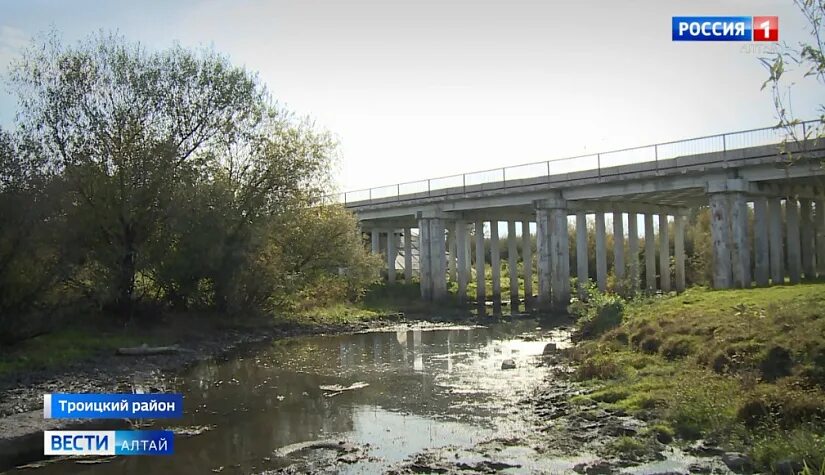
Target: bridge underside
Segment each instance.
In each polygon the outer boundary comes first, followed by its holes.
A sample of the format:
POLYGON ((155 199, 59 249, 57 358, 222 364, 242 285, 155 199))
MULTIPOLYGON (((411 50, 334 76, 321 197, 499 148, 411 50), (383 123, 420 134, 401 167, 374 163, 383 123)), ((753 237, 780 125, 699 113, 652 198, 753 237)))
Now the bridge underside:
POLYGON ((655 164, 635 164, 600 170, 598 177, 587 171, 563 176, 546 176, 473 187, 465 187, 346 204, 358 214, 363 230, 372 235, 372 251, 386 255, 387 279, 393 281, 400 266, 407 281, 412 281, 416 262, 423 299, 434 300, 446 297, 448 280, 457 283, 458 297, 466 300, 468 284, 476 282, 476 300, 500 305, 502 299, 499 225, 506 229, 510 305, 561 310, 568 305, 573 291, 581 292, 591 273, 587 249, 595 248, 595 281, 601 290, 607 289, 609 272, 620 282, 650 291, 680 291, 685 289, 685 221, 690 212, 697 207, 709 206, 713 262, 713 284, 715 288, 766 286, 825 276, 825 171, 821 165, 825 155, 823 144, 805 143, 791 149, 793 162, 775 146, 756 147, 727 152, 681 157, 655 164), (606 215, 611 217, 613 242, 612 262, 608 263, 606 215), (491 264, 492 295, 486 295, 485 264, 491 264), (571 289, 571 277, 578 277, 579 289, 571 289), (533 272, 538 276, 538 288, 533 288, 533 272), (587 246, 592 237, 596 246, 587 246))

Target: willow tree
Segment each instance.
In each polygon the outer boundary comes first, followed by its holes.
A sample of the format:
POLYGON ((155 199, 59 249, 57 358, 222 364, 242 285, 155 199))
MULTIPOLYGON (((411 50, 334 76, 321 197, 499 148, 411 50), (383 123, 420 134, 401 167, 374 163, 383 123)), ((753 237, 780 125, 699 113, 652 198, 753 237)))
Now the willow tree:
MULTIPOLYGON (((211 50, 194 51, 177 46, 156 52, 113 34, 101 33, 74 45, 66 46, 54 34, 35 42, 12 68, 10 83, 18 95, 20 135, 39 145, 45 163, 66 181, 69 196, 65 213, 72 226, 69 238, 79 256, 76 260, 83 268, 75 282, 81 285, 100 285, 94 291, 106 305, 128 312, 132 309, 139 279, 152 279, 192 237, 185 228, 207 216, 216 220, 207 247, 215 250, 208 263, 173 274, 176 287, 185 274, 196 280, 208 273, 219 294, 225 294, 234 270, 244 262, 239 256, 248 255, 253 225, 287 206, 304 206, 323 189, 335 144, 324 134, 277 107, 255 75, 230 63, 227 58, 211 50), (192 194, 218 195, 219 201, 195 206, 192 194)), ((203 255, 189 257, 202 261, 203 255)))

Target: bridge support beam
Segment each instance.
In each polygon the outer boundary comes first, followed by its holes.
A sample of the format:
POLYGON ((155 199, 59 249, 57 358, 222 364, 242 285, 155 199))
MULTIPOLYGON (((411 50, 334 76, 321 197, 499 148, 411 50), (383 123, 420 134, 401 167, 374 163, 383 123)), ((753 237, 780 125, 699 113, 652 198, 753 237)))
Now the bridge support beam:
POLYGON ((773 285, 779 285, 784 284, 784 254, 782 224, 782 207, 780 198, 770 198, 768 201, 770 261, 771 280, 773 285))
POLYGON ((624 241, 623 212, 618 211, 613 211, 613 227, 614 249, 614 272, 617 279, 623 279, 625 276, 624 241))
POLYGON ((770 277, 770 251, 768 231, 768 207, 766 198, 762 197, 756 197, 753 202, 754 208, 754 271, 756 284, 763 287, 768 286, 770 277))
POLYGON ((646 283, 646 287, 649 292, 655 292, 657 283, 656 274, 655 251, 655 238, 653 220, 653 215, 647 212, 644 216, 645 240, 645 261, 646 283))
POLYGON ((448 248, 447 259, 449 282, 457 282, 457 248, 456 229, 454 225, 452 229, 448 229, 447 234, 447 244, 448 248))
POLYGON ((603 212, 597 212, 595 215, 595 240, 596 262, 597 285, 599 290, 603 292, 607 289, 607 268, 605 224, 603 212))
POLYGON ((538 228, 540 248, 539 256, 540 272, 540 301, 544 308, 555 311, 564 311, 570 301, 569 236, 567 226, 567 202, 558 193, 555 197, 536 201, 538 228))
POLYGON ((518 249, 516 233, 516 222, 511 219, 508 223, 508 234, 507 238, 508 248, 508 264, 510 304, 511 312, 517 312, 519 308, 519 294, 518 271, 517 262, 518 264, 518 249))
POLYGON ((787 198, 786 203, 787 246, 787 256, 789 280, 792 285, 801 282, 801 249, 799 212, 797 200, 793 198, 787 198))
POLYGON ((532 282, 533 278, 532 267, 532 243, 530 231, 530 221, 522 221, 522 252, 523 270, 524 288, 525 310, 526 312, 532 306, 533 294, 533 289, 532 282))
POLYGON ((742 193, 734 193, 730 195, 731 241, 731 255, 732 265, 733 285, 738 288, 750 288, 751 284, 751 272, 750 249, 748 241, 748 208, 746 196, 742 193))
POLYGON ((407 227, 404 230, 404 276, 405 284, 412 284, 413 271, 412 248, 412 239, 411 228, 407 227))
POLYGON ((729 202, 727 194, 723 193, 715 193, 710 195, 711 233, 713 252, 713 286, 717 289, 726 289, 731 287, 731 258, 728 244, 730 240, 730 227, 729 202))
POLYGON ((576 212, 576 248, 577 266, 578 294, 580 299, 586 298, 587 285, 589 280, 588 257, 587 222, 585 212, 576 212))
POLYGON ((670 254, 669 245, 668 215, 663 213, 659 215, 659 257, 660 279, 660 289, 664 292, 670 292, 671 288, 670 254))
POLYGON ((551 219, 550 245, 551 249, 551 300, 553 309, 557 311, 565 311, 570 302, 569 235, 567 225, 567 209, 562 207, 550 209, 551 219))
POLYGON ((469 279, 466 248, 467 248, 467 241, 466 237, 467 231, 467 227, 465 221, 456 221, 455 228, 456 257, 457 263, 458 298, 461 303, 465 303, 467 299, 467 290, 469 279))
MULTIPOLYGON (((377 229, 372 229, 370 233, 371 237, 371 253, 376 256, 380 255, 380 231, 377 229)), ((377 275, 381 278, 382 271, 380 268, 377 275)))
POLYGON ((551 308, 551 249, 549 236, 551 229, 551 221, 550 210, 545 208, 539 208, 536 210, 537 220, 537 249, 539 292, 538 298, 540 310, 548 310, 551 308))
POLYGON ((472 239, 472 233, 473 225, 465 222, 464 232, 465 242, 464 249, 465 253, 464 263, 465 261, 465 270, 467 277, 467 283, 471 282, 472 278, 472 248, 473 244, 472 239))
POLYGON ((445 219, 438 217, 419 217, 419 262, 421 273, 421 295, 424 300, 439 300, 446 297, 446 251, 445 228, 445 219))
POLYGON ((395 266, 398 253, 397 252, 397 240, 396 242, 397 235, 394 230, 388 230, 387 235, 387 254, 386 258, 387 268, 387 281, 391 284, 395 282, 396 278, 396 266, 395 266))
POLYGON ((812 201, 809 199, 800 199, 800 226, 802 253, 802 262, 805 279, 810 280, 816 278, 816 255, 815 232, 813 218, 812 201))
POLYGON ((682 292, 686 289, 685 266, 685 250, 684 245, 685 223, 686 217, 680 214, 674 215, 674 245, 675 267, 675 287, 678 292, 682 292))
POLYGON ((815 205, 815 223, 816 245, 816 258, 817 270, 819 277, 825 277, 825 199, 817 199, 815 205))
POLYGON ((638 289, 640 285, 639 262, 639 249, 637 213, 633 212, 628 213, 628 249, 629 253, 628 258, 630 275, 629 273, 631 285, 634 290, 638 289))
POLYGON ((490 236, 491 256, 492 278, 492 298, 494 306, 494 313, 499 313, 501 304, 501 269, 498 221, 493 219, 490 223, 490 236))
POLYGON ((476 265, 476 281, 477 287, 476 294, 478 305, 482 308, 486 302, 486 288, 485 265, 484 225, 484 221, 477 221, 475 224, 475 243, 476 265))

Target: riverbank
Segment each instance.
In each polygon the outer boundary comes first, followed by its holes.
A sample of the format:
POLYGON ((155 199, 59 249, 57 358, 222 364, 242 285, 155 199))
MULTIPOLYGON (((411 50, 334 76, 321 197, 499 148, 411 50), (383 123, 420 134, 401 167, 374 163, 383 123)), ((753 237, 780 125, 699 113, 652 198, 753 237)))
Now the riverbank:
POLYGON ((740 472, 761 471, 796 474, 806 465, 818 473, 825 460, 825 292, 824 283, 758 289, 719 291, 692 289, 678 296, 653 298, 625 304, 605 301, 584 327, 585 338, 569 353, 577 369, 573 377, 590 390, 574 399, 575 404, 594 405, 604 411, 622 411, 647 422, 684 450, 701 445, 706 451, 742 453, 740 472))
MULTIPOLYGON (((33 338, 0 355, 0 459, 4 460, 0 470, 42 457, 42 431, 72 428, 95 429, 94 422, 44 420, 42 414, 42 394, 61 392, 94 393, 168 392, 174 389, 175 378, 185 370, 203 361, 228 359, 242 351, 255 351, 258 347, 279 339, 300 336, 342 334, 379 330, 383 328, 414 325, 425 319, 429 322, 466 322, 474 320, 470 312, 459 312, 454 308, 437 309, 417 303, 406 305, 400 299, 395 307, 411 310, 409 317, 402 312, 391 311, 387 305, 343 304, 279 318, 248 317, 240 319, 217 315, 167 314, 140 325, 117 325, 79 326, 33 338), (180 351, 167 354, 125 356, 116 354, 119 347, 144 346, 176 346, 180 351)), ((125 421, 107 421, 106 427, 121 427, 125 421)))

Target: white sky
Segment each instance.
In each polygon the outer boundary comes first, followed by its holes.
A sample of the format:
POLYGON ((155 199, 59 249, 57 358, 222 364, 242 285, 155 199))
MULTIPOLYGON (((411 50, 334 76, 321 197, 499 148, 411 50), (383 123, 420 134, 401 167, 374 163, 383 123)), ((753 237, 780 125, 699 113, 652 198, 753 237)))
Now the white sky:
MULTIPOLYGON (((773 125, 776 121, 769 93, 759 91, 766 74, 751 43, 671 43, 671 17, 675 15, 779 15, 780 39, 793 44, 808 37, 802 18, 790 0, 734 0, 528 1, 412 0, 178 1, 0 1, 0 73, 33 35, 54 27, 72 42, 102 28, 119 30, 129 38, 160 49, 176 40, 187 46, 212 45, 237 63, 257 72, 278 100, 336 134, 341 143, 342 160, 337 173, 340 189, 349 190, 702 135, 773 125)), ((800 118, 814 118, 816 103, 823 103, 822 90, 801 83, 794 93, 794 110, 800 118)), ((0 125, 11 125, 15 102, 5 90, 0 95, 0 125)))

